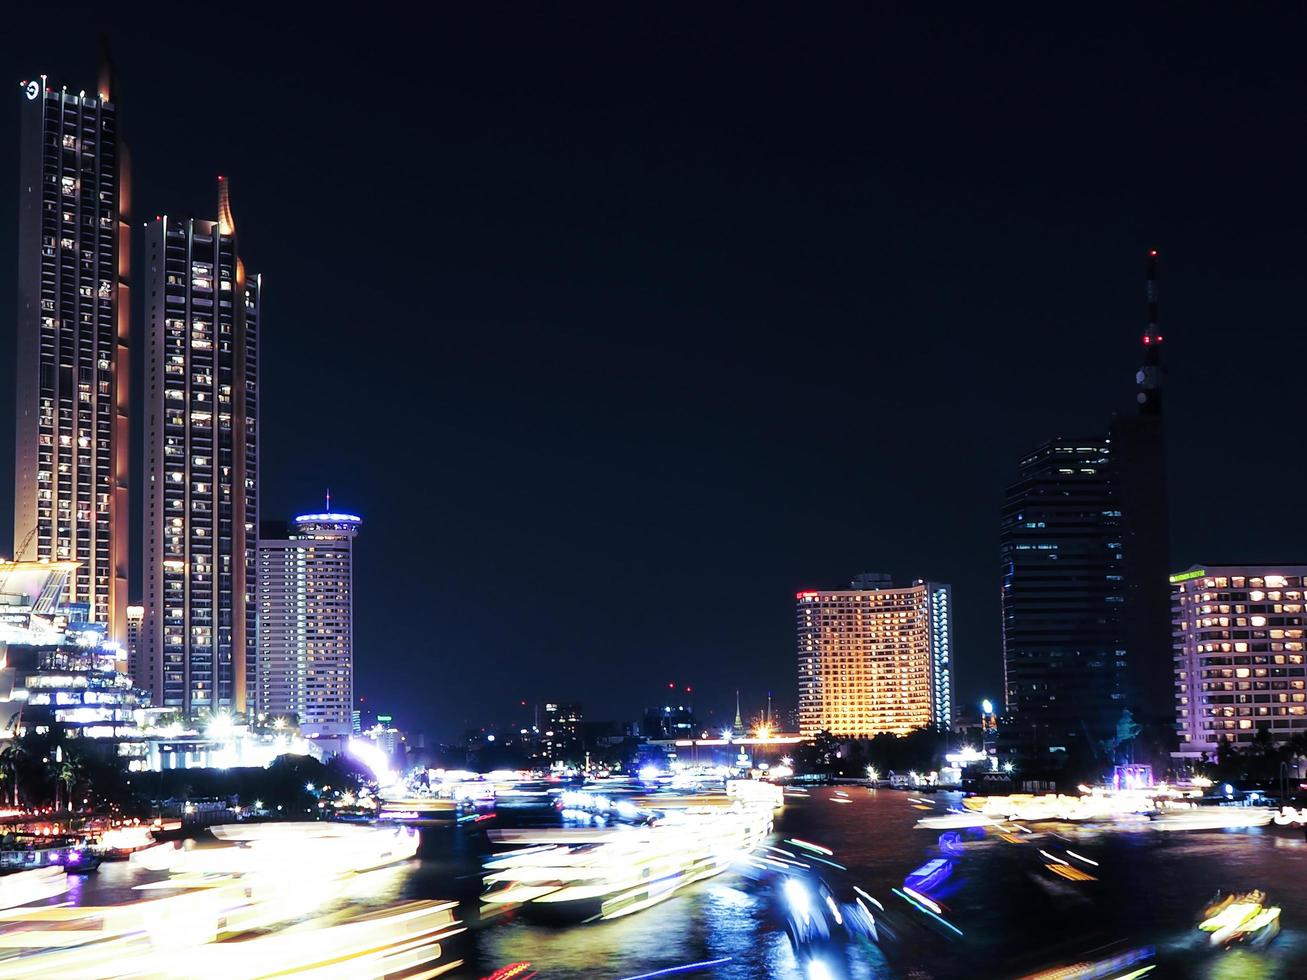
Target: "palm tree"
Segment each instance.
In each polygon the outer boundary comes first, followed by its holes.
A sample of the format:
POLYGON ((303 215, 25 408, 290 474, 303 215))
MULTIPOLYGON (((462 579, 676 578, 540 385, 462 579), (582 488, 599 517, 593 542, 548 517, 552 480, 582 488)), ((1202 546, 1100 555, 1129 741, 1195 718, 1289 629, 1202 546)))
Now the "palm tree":
POLYGON ((78 778, 78 767, 72 758, 65 757, 63 761, 56 765, 55 776, 55 811, 59 811, 59 786, 64 786, 65 794, 71 812, 71 791, 78 778))
POLYGON ((87 767, 81 754, 74 750, 64 747, 60 754, 61 760, 56 767, 55 776, 57 794, 58 785, 63 784, 67 806, 70 812, 73 810, 73 791, 77 786, 85 781, 87 767))
POLYGON ((0 751, 0 764, 12 781, 12 802, 15 807, 19 806, 19 775, 28 755, 26 748, 20 740, 14 739, 0 751))

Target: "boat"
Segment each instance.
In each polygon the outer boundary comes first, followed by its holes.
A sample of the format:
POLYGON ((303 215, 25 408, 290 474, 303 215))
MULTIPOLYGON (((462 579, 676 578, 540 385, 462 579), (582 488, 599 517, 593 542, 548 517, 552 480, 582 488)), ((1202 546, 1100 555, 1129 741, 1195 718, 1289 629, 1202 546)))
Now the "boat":
POLYGON ((45 841, 40 845, 11 847, 0 850, 0 875, 42 868, 62 868, 67 874, 83 874, 93 872, 98 869, 101 859, 90 851, 87 847, 66 842, 45 841))
POLYGON ((133 852, 152 846, 156 843, 152 827, 143 825, 106 828, 97 834, 87 835, 88 847, 92 853, 103 861, 127 860, 133 852))
POLYGON ((926 829, 952 830, 991 826, 998 822, 978 812, 965 812, 951 811, 945 814, 923 817, 917 821, 916 827, 926 829))
POLYGON ((1281 908, 1266 905, 1266 894, 1259 890, 1219 896, 1203 909, 1198 929, 1208 935, 1210 944, 1227 948, 1238 943, 1259 947, 1270 943, 1279 932, 1281 908))
POLYGON ((927 862, 907 875, 904 881, 904 887, 909 888, 917 892, 925 893, 936 887, 952 873, 953 867, 953 862, 944 858, 936 858, 927 862))
POLYGON ((1152 816, 1149 825, 1155 829, 1166 831, 1218 829, 1240 829, 1267 826, 1273 819, 1277 811, 1267 807, 1225 806, 1199 806, 1187 809, 1166 809, 1152 816))
POLYGON ((729 807, 702 807, 670 812, 661 819, 644 826, 594 829, 554 828, 538 831, 505 831, 495 836, 501 842, 529 845, 524 849, 487 860, 483 903, 490 907, 519 907, 524 916, 553 921, 587 921, 622 917, 666 900, 688 885, 720 873, 760 845, 773 826, 770 805, 736 805, 729 807))

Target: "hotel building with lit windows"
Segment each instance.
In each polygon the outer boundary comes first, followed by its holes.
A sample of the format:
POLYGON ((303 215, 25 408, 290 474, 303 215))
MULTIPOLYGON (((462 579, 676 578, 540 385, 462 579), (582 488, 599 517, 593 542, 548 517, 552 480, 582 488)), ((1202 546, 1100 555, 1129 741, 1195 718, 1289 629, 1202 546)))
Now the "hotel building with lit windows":
POLYGON ((1177 757, 1198 759, 1204 754, 1214 760, 1222 737, 1239 746, 1251 743, 1262 728, 1278 743, 1307 732, 1307 666, 1304 661, 1304 605, 1307 592, 1307 565, 1259 565, 1204 565, 1171 575, 1175 669, 1175 706, 1180 745, 1177 757))
POLYGON ((129 181, 126 149, 119 137, 117 106, 111 101, 107 71, 95 93, 55 87, 43 76, 23 83, 20 92, 17 315, 14 559, 78 562, 68 580, 66 601, 84 607, 78 618, 105 625, 111 638, 121 643, 126 633, 128 542, 128 471, 129 181))
POLYGON ((353 731, 353 547, 362 519, 352 514, 330 512, 296 516, 287 534, 274 536, 264 533, 259 542, 259 657, 256 708, 260 716, 297 720, 301 734, 310 738, 347 738, 353 731))
POLYGON ((950 586, 918 580, 908 587, 894 588, 886 575, 861 575, 844 591, 801 591, 796 597, 799 675, 799 728, 805 738, 826 730, 837 737, 866 738, 881 733, 904 735, 918 728, 948 729, 952 715, 952 607, 950 586))
POLYGON ((258 333, 262 284, 259 276, 247 276, 240 258, 226 180, 219 178, 217 220, 157 218, 145 226, 146 299, 144 433, 143 618, 137 663, 137 683, 152 692, 155 705, 180 709, 187 718, 224 713, 244 714, 253 706, 257 663, 256 604, 259 446, 258 437, 258 333))

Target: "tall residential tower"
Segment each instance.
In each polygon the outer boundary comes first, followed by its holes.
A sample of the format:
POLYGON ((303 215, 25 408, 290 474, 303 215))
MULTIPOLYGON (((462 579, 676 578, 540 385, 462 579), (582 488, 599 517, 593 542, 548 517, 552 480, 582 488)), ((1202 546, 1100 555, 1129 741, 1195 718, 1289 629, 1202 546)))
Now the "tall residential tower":
POLYGON ((148 277, 145 386, 143 601, 145 612, 138 657, 131 669, 138 685, 152 691, 155 705, 179 708, 187 717, 222 712, 246 713, 253 705, 257 664, 256 601, 258 501, 258 339, 261 279, 246 275, 239 253, 226 180, 219 178, 217 220, 157 218, 146 227, 145 264, 148 277))
POLYGON ((950 586, 920 580, 905 588, 894 588, 886 575, 861 575, 844 591, 803 591, 796 595, 799 677, 799 724, 801 735, 812 736, 824 730, 841 737, 870 737, 883 732, 904 735, 918 728, 948 729, 952 721, 952 607, 950 586))
POLYGON ((328 512, 302 515, 294 519, 289 534, 275 537, 264 535, 259 542, 259 662, 257 674, 257 712, 268 717, 297 718, 302 735, 315 738, 348 737, 352 731, 353 685, 353 544, 362 520, 350 514, 328 512))
POLYGON ((117 108, 111 100, 107 70, 96 93, 53 87, 44 76, 24 83, 20 92, 20 162, 14 543, 16 559, 79 562, 68 582, 66 601, 84 606, 88 620, 106 624, 112 637, 121 642, 126 632, 128 541, 128 486, 129 186, 126 150, 119 137, 117 108))
POLYGON ((1000 546, 1002 565, 1001 597, 1006 708, 1013 722, 1036 748, 1063 747, 1081 737, 1105 738, 1125 707, 1126 651, 1123 628, 1125 591, 1122 514, 1111 478, 1111 441, 1100 436, 1053 439, 1020 461, 1017 481, 1008 488, 1002 511, 1000 546))

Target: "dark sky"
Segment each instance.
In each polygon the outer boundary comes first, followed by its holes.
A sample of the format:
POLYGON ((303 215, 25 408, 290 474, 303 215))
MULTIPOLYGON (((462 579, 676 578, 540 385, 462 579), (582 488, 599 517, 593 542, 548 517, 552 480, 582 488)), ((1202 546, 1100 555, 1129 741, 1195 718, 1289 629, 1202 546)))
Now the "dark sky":
MULTIPOLYGON (((317 508, 328 485, 336 505, 364 516, 356 567, 357 690, 407 728, 445 736, 507 714, 519 700, 581 700, 590 718, 633 717, 673 680, 692 685, 701 715, 729 716, 737 685, 749 712, 773 689, 780 703, 795 700, 793 593, 872 569, 954 583, 961 699, 1000 692, 997 509, 1019 453, 1057 432, 1101 432, 1112 409, 1128 407, 1142 329, 1144 251, 1161 249, 1175 562, 1307 558, 1303 513, 1304 199, 1303 23, 1254 10, 1041 8, 1009 16, 990 4, 963 13, 872 12, 849 5, 508 5, 470 2, 384 18, 364 5, 333 19, 278 20, 264 8, 169 7, 107 25, 52 11, 6 24, 0 58, 13 95, 3 103, 4 165, 15 184, 18 82, 42 72, 69 88, 95 87, 97 30, 107 26, 121 77, 119 102, 134 159, 136 225, 158 213, 213 217, 216 174, 229 174, 245 265, 263 274, 263 518, 317 508)), ((0 513, 9 512, 12 406, 4 403, 0 513)), ((0 295, 13 296, 14 232, 0 236, 0 295)), ((14 198, 0 193, 0 229, 16 229, 14 198)), ((4 363, 12 370, 12 322, 7 316, 4 363)))

